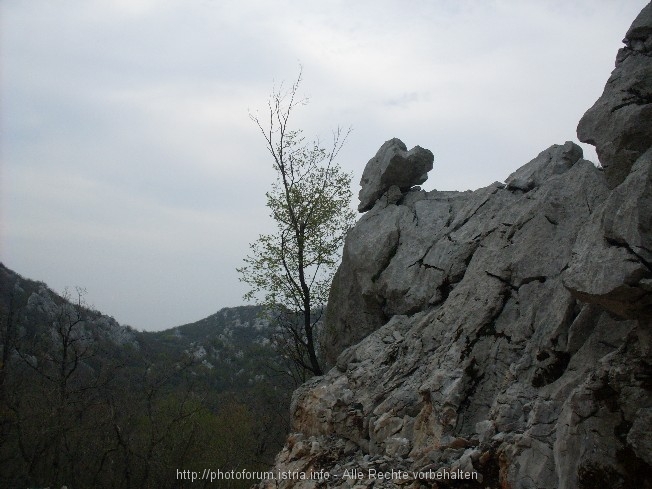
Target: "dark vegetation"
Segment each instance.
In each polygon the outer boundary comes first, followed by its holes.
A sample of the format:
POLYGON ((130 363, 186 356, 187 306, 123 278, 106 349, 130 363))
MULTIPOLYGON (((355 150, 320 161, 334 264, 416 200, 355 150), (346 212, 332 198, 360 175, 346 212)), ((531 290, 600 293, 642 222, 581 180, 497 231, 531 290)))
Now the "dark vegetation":
MULTIPOLYGON (((82 289, 59 296, 40 283, 25 279, 0 264, 0 487, 139 488, 185 487, 190 482, 178 479, 176 470, 268 470, 288 431, 289 396, 293 387, 285 365, 267 342, 273 332, 269 322, 259 318, 259 307, 227 308, 198 322, 155 333, 143 333, 122 325, 85 305, 82 289)), ((249 487, 252 481, 221 481, 220 487, 249 487)), ((209 483, 194 481, 193 487, 209 487, 209 483)))

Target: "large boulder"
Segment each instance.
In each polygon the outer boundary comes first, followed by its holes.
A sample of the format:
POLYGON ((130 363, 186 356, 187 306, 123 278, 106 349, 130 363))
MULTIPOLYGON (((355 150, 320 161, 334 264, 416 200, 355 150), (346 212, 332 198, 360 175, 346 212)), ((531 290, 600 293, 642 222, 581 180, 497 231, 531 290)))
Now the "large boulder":
POLYGON ((361 188, 359 195, 360 203, 357 210, 364 212, 372 208, 378 199, 393 186, 398 187, 403 193, 415 185, 419 185, 427 180, 427 172, 433 168, 434 155, 428 150, 417 146, 408 151, 406 146, 400 139, 394 138, 384 143, 373 158, 369 160, 363 172, 360 184, 361 188))

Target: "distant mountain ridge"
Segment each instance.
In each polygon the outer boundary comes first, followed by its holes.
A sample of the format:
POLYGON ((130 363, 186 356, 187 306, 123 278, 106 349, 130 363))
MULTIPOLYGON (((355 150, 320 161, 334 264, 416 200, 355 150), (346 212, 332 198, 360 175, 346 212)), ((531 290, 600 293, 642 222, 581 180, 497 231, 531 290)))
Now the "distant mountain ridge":
MULTIPOLYGON (((215 390, 238 389, 262 381, 270 375, 279 375, 279 368, 270 371, 268 367, 277 355, 269 343, 274 329, 264 316, 262 306, 248 305, 223 308, 200 320, 159 331, 139 331, 130 326, 122 325, 112 317, 83 304, 83 291, 77 297, 77 290, 69 290, 62 295, 52 290, 43 282, 25 278, 0 262, 0 309, 17 321, 20 330, 14 333, 23 338, 32 338, 43 333, 44 329, 50 327, 55 310, 65 303, 78 301, 84 311, 83 337, 87 340, 101 343, 108 356, 124 357, 131 366, 141 364, 147 358, 153 361, 162 361, 166 358, 180 358, 185 355, 197 361, 192 370, 215 390)), ((0 334, 0 347, 6 342, 0 334)))
MULTIPOLYGON (((113 487, 178 488, 175 468, 199 470, 208 467, 227 471, 236 466, 257 470, 268 468, 288 431, 289 399, 293 386, 282 359, 270 344, 272 325, 261 317, 262 308, 255 306, 228 307, 198 321, 157 332, 143 332, 119 324, 115 319, 84 305, 82 289, 57 294, 44 283, 25 278, 0 263, 0 487, 113 487)), ((247 487, 239 482, 233 487, 247 487)))
MULTIPOLYGON (((201 347, 214 349, 220 344, 230 348, 244 348, 251 344, 262 346, 267 344, 270 331, 270 323, 261 317, 262 306, 248 305, 223 308, 207 317, 194 322, 173 327, 160 331, 139 331, 130 326, 122 325, 112 317, 83 304, 86 315, 86 330, 97 339, 103 339, 119 346, 128 344, 137 350, 146 345, 152 348, 160 347, 168 350, 172 347, 180 352, 201 347)), ((26 278, 0 263, 0 307, 8 313, 21 315, 20 321, 33 333, 37 325, 46 326, 47 316, 53 314, 55 308, 66 302, 73 302, 78 299, 83 300, 83 295, 76 297, 77 291, 68 291, 69 297, 65 297, 49 288, 44 282, 26 278)))
MULTIPOLYGON (((69 300, 51 289, 43 282, 27 279, 0 263, 0 306, 7 314, 22 315, 21 319, 24 325, 41 323, 54 312, 55 308, 69 300)), ((95 334, 102 336, 118 345, 130 343, 135 347, 138 333, 133 327, 120 325, 114 318, 93 310, 89 307, 85 307, 89 319, 95 334)))
POLYGON ((174 327, 158 332, 147 332, 143 334, 165 341, 173 338, 181 345, 193 346, 199 344, 218 341, 229 347, 244 346, 251 344, 267 344, 270 331, 269 322, 262 317, 263 308, 259 306, 238 306, 224 308, 209 316, 198 321, 174 327))

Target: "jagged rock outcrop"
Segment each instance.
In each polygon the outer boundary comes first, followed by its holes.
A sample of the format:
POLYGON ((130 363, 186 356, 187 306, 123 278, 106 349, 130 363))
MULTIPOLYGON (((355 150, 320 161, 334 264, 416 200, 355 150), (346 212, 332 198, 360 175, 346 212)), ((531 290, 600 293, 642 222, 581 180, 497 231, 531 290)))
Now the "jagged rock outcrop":
MULTIPOLYGON (((325 376, 313 379, 295 392, 292 405, 293 433, 277 459, 276 470, 282 473, 327 474, 329 479, 266 481, 260 487, 444 487, 535 488, 652 487, 652 323, 651 319, 652 264, 652 136, 631 138, 626 135, 650 106, 643 104, 628 109, 620 106, 589 132, 585 115, 580 129, 599 145, 605 171, 582 159, 581 149, 571 141, 548 148, 506 180, 472 192, 449 192, 387 187, 347 236, 342 262, 333 282, 322 343, 332 368, 325 376), (636 148, 610 145, 609 141, 636 141, 636 148), (479 480, 459 479, 462 474, 471 474, 479 480)), ((633 74, 649 61, 642 47, 650 46, 652 31, 649 4, 627 34, 627 67, 633 74)), ((639 85, 649 93, 652 76, 639 85)), ((601 99, 616 97, 609 93, 612 77, 601 99)))
POLYGON ((542 152, 539 156, 516 171, 505 180, 508 190, 520 190, 527 192, 540 185, 551 176, 563 173, 576 163, 583 155, 581 148, 577 145, 571 142, 566 142, 562 147, 554 146, 548 151, 542 152))
POLYGON ((374 157, 369 161, 365 168, 360 182, 361 186, 359 197, 360 202, 358 210, 364 212, 372 208, 375 202, 391 188, 395 187, 393 194, 398 195, 414 186, 419 185, 427 180, 427 172, 433 168, 434 155, 428 150, 417 146, 408 152, 406 145, 399 139, 395 138, 385 142, 374 157))
POLYGON ((581 232, 573 251, 573 258, 564 276, 565 284, 575 297, 583 301, 596 303, 620 316, 638 319, 652 320, 652 207, 652 2, 644 8, 628 31, 624 41, 626 46, 619 51, 616 65, 601 97, 579 122, 578 131, 579 138, 595 145, 608 182, 613 191, 592 215, 589 223, 581 232))
POLYGON ((625 180, 635 162, 646 150, 652 137, 652 56, 652 4, 648 4, 637 17, 626 34, 624 41, 625 47, 619 50, 616 60, 616 67, 608 80, 602 95, 582 118, 578 126, 578 136, 580 141, 595 145, 597 154, 604 169, 608 184, 613 188, 625 180))

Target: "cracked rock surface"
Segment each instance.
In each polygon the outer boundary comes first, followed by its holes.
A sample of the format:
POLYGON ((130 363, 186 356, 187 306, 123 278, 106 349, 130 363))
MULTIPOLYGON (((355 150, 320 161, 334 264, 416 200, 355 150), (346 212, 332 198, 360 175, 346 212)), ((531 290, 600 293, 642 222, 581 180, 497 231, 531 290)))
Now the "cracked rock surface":
MULTIPOLYGON (((329 473, 329 479, 265 481, 259 487, 490 488, 652 488, 652 157, 650 124, 640 128, 648 106, 636 103, 616 108, 608 90, 632 82, 612 75, 603 96, 581 121, 578 132, 596 143, 604 170, 583 159, 581 148, 571 142, 549 147, 505 180, 472 192, 426 191, 393 183, 361 208, 368 209, 347 237, 342 262, 333 282, 322 340, 324 355, 332 367, 326 375, 312 379, 294 393, 292 405, 293 432, 276 460, 276 472, 329 473), (418 477, 433 470, 441 476, 435 480, 418 477), (455 474, 476 474, 477 480, 458 479, 455 474)), ((631 74, 648 69, 652 31, 649 4, 634 22, 618 58, 631 74)), ((640 93, 649 93, 652 75, 635 78, 640 93)))

